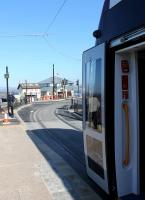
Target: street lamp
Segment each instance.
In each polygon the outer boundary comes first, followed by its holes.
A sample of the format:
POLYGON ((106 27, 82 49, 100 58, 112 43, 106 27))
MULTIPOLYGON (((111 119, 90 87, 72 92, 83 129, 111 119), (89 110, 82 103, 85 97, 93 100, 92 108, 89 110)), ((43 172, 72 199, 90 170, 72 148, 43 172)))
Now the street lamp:
POLYGON ((9 114, 9 104, 8 100, 9 90, 9 86, 8 82, 9 76, 8 67, 6 65, 6 74, 4 74, 4 77, 6 80, 7 94, 7 108, 9 114))

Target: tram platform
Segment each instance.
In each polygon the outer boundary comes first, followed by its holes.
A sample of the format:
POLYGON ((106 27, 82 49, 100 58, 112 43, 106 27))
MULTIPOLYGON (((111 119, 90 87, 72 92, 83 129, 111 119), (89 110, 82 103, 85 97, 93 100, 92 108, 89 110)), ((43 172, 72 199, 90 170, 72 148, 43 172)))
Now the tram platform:
POLYGON ((80 177, 67 162, 47 145, 40 140, 37 136, 26 129, 25 125, 21 121, 21 123, 17 125, 7 126, 0 126, 0 145, 1 149, 0 160, 0 177, 1 181, 0 188, 0 199, 7 200, 13 199, 14 200, 26 199, 33 200, 86 200, 102 200, 80 177))
POLYGON ((17 118, 15 114, 12 116, 10 116, 6 113, 2 111, 1 113, 0 111, 0 126, 13 125, 19 124, 20 122, 18 118, 17 118))
POLYGON ((43 159, 39 151, 35 147, 27 135, 22 125, 17 125, 13 125, 9 126, 0 126, 0 147, 1 151, 0 156, 0 181, 1 179, 0 188, 0 199, 5 200, 21 200, 19 199, 27 200, 25 199, 34 200, 51 200, 50 195, 41 178, 39 174, 40 166, 43 159))

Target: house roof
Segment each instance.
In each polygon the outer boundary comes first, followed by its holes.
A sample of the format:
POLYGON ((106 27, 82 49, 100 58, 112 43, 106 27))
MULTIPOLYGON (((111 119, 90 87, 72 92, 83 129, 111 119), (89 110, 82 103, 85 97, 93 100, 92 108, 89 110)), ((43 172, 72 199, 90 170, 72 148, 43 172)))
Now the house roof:
POLYGON ((24 89, 40 89, 40 87, 38 83, 21 83, 19 84, 17 89, 21 88, 24 89))
MULTIPOLYGON (((37 83, 40 84, 49 83, 53 83, 53 77, 50 77, 50 78, 43 80, 37 83)), ((59 78, 61 77, 54 76, 54 82, 60 84, 58 83, 62 84, 61 83, 64 78, 59 78)), ((72 81, 68 80, 68 83, 74 83, 72 81)))
MULTIPOLYGON (((66 84, 65 89, 69 91, 75 90, 73 91, 78 91, 78 86, 74 85, 71 86, 67 85, 66 84)), ((48 92, 46 91, 51 92, 53 91, 53 87, 51 86, 49 87, 45 87, 41 88, 42 93, 43 92, 48 92)), ((64 89, 60 86, 57 86, 57 90, 62 89, 64 89)), ((82 89, 80 86, 80 91, 82 89)))

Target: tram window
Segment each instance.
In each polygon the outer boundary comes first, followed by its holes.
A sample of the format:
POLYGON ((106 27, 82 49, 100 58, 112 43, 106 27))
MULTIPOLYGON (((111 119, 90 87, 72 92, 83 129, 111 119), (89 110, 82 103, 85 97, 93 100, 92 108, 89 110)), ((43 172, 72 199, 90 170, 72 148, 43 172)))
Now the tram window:
POLYGON ((101 111, 102 113, 101 104, 101 95, 102 97, 101 90, 101 68, 102 60, 100 59, 96 59, 98 60, 94 60, 87 63, 86 68, 86 125, 90 128, 95 129, 97 132, 102 133, 102 116, 101 111))

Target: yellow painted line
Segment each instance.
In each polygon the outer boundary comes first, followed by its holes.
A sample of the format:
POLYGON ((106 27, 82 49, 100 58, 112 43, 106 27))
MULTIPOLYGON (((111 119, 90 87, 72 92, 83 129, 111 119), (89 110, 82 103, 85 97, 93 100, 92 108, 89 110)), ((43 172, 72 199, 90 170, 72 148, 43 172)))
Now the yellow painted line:
POLYGON ((24 128, 21 124, 1 124, 0 127, 3 128, 15 128, 19 126, 20 127, 24 130, 27 130, 25 129, 24 128))

